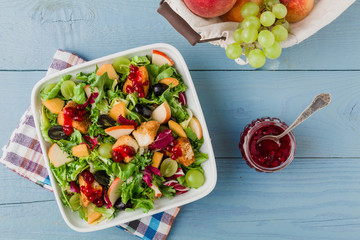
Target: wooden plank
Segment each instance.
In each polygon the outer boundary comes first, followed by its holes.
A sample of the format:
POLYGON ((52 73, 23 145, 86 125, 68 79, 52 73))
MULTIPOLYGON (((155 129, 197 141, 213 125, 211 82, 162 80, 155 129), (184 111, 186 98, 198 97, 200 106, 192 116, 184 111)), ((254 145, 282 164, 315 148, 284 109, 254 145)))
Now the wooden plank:
MULTIPOLYGON (((192 74, 212 139, 216 157, 240 157, 238 146, 239 136, 244 126, 256 118, 266 116, 277 117, 290 124, 311 101, 315 95, 321 92, 330 92, 333 97, 332 102, 326 109, 322 110, 294 130, 297 143, 296 157, 356 157, 360 156, 359 148, 360 144, 360 109, 359 90, 360 92, 359 71, 318 72, 314 71, 292 73, 279 71, 264 72, 258 71, 254 72, 230 71, 193 71, 192 74)), ((0 112, 8 112, 0 118, 0 130, 4 135, 0 140, 0 146, 6 144, 22 113, 30 103, 30 90, 37 80, 43 78, 44 72, 0 72, 0 79, 8 81, 0 90, 2 101, 0 112)))
MULTIPOLYGON (((264 173, 258 173, 251 169, 242 161, 237 158, 217 158, 218 182, 213 192, 205 198, 182 207, 170 233, 170 239, 330 239, 358 239, 360 232, 360 190, 360 178, 358 177, 360 169, 360 159, 306 159, 298 158, 285 169, 277 173, 268 174, 264 173)), ((130 235, 115 228, 88 234, 77 233, 68 228, 62 219, 54 201, 19 204, 2 204, 4 199, 0 199, 0 229, 1 237, 5 239, 47 239, 51 238, 72 239, 96 239, 100 237, 104 239, 136 239, 130 235)), ((24 187, 16 200, 12 197, 18 194, 13 191, 6 191, 7 199, 14 203, 18 203, 31 197, 42 199, 40 195, 33 193, 33 183, 23 181, 24 187)), ((13 183, 9 179, 13 178, 14 173, 5 171, 0 173, 6 177, 0 183, 1 189, 13 183)))
MULTIPOLYGON (((2 46, 0 62, 0 69, 20 70, 27 69, 47 69, 54 51, 59 48, 75 52, 87 59, 93 59, 127 49, 151 43, 164 42, 172 44, 180 50, 191 69, 226 69, 249 70, 250 67, 239 66, 225 57, 224 49, 208 44, 200 44, 193 47, 179 34, 156 11, 160 0, 115 1, 109 1, 105 4, 101 1, 60 1, 50 2, 42 0, 32 0, 20 1, 0 1, 0 24, 2 29, 0 35, 2 46), (16 14, 16 21, 13 20, 16 14)), ((355 46, 360 34, 358 22, 360 21, 360 2, 356 2, 352 7, 330 25, 321 30, 316 34, 297 46, 284 50, 281 59, 269 61, 262 70, 277 70, 342 69, 359 69, 360 49, 355 46)))

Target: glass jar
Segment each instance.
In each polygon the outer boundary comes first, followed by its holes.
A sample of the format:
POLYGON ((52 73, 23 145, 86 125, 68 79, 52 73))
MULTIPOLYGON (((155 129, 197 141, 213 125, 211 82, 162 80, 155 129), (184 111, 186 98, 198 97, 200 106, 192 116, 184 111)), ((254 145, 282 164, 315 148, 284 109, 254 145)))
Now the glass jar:
POLYGON ((271 140, 265 140, 257 144, 257 140, 266 135, 277 135, 282 133, 288 126, 277 118, 263 117, 265 118, 256 119, 246 126, 240 136, 239 147, 243 158, 250 167, 260 172, 274 172, 282 169, 291 163, 294 157, 296 146, 295 138, 292 132, 280 139, 280 145, 271 140))

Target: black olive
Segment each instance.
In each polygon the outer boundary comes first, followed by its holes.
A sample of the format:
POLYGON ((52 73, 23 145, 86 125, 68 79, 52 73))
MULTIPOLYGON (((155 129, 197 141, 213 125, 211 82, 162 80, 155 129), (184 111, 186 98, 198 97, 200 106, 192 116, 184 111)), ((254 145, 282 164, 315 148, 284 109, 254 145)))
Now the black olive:
POLYGON ((110 181, 110 177, 107 174, 105 170, 102 170, 95 172, 94 177, 97 182, 101 185, 105 186, 109 186, 108 185, 110 181))
POLYGON ((69 137, 64 131, 62 126, 58 125, 54 126, 52 126, 48 131, 48 136, 52 139, 56 140, 60 140, 65 139, 69 137))
POLYGON ((116 123, 110 116, 106 115, 100 115, 98 118, 98 122, 97 122, 100 127, 104 129, 114 126, 115 126, 116 123))
POLYGON ((150 118, 152 113, 152 112, 149 108, 145 106, 140 104, 136 104, 135 107, 135 111, 140 114, 146 118, 150 118))
POLYGON ((168 89, 169 86, 165 84, 159 83, 157 85, 156 83, 153 87, 153 89, 155 96, 157 96, 158 97, 162 95, 164 91, 168 89))
POLYGON ((125 210, 127 208, 132 208, 133 206, 133 205, 129 199, 128 202, 126 204, 122 202, 121 198, 120 198, 118 199, 117 200, 114 205, 114 207, 120 210, 125 210))

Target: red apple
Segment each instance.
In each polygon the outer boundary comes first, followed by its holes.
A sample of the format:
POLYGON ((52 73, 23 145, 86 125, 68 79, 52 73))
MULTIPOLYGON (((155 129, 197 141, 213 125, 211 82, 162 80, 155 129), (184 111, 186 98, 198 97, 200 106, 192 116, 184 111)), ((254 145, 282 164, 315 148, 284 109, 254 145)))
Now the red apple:
POLYGON ((314 3, 314 0, 281 0, 281 3, 285 5, 287 8, 287 13, 286 17, 285 17, 288 22, 293 23, 298 22, 305 18, 311 11, 313 7, 314 3))
POLYGON ((222 15, 229 11, 234 5, 236 2, 236 0, 184 0, 185 3, 188 8, 194 13, 199 16, 207 18, 217 17, 222 15))

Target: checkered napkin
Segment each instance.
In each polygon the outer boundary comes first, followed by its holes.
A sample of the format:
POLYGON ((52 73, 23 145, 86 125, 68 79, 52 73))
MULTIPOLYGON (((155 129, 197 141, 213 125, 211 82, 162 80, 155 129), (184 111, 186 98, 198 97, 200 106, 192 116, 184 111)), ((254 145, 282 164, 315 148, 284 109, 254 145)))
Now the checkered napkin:
MULTIPOLYGON (((34 182, 42 187, 52 191, 51 183, 50 182, 48 172, 45 166, 44 160, 39 142, 36 134, 34 120, 32 114, 31 108, 29 107, 21 118, 19 124, 12 134, 10 139, 7 145, 3 147, 3 154, 0 160, 0 162, 8 168, 22 176, 34 182)), ((174 219, 179 211, 179 207, 167 211, 119 225, 118 227, 143 239, 149 240, 154 239, 158 240, 166 238, 168 234, 174 219)), ((58 50, 55 54, 52 62, 48 70, 47 75, 54 73, 72 66, 86 62, 85 60, 74 54, 63 50, 58 50)))

